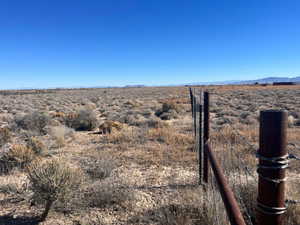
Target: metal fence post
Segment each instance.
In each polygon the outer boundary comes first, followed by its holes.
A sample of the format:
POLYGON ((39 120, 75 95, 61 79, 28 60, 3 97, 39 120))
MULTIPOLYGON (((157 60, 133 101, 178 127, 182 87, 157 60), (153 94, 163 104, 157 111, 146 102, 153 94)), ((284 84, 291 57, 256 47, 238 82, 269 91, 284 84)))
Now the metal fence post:
MULTIPOLYGON (((194 124, 194 128, 195 142, 197 142, 196 137, 197 139, 197 129, 196 131, 197 127, 197 122, 196 124, 197 116, 197 104, 196 97, 193 93, 193 109, 194 121, 193 119, 194 124)), ((194 94, 195 92, 195 88, 193 92, 194 94)))
POLYGON ((203 156, 203 142, 202 123, 202 106, 201 101, 202 93, 200 93, 199 98, 200 96, 199 111, 199 141, 198 152, 199 168, 199 184, 202 184, 202 166, 203 156))
POLYGON ((259 159, 259 163, 257 171, 259 175, 257 207, 257 225, 283 225, 284 215, 286 211, 285 202, 285 170, 288 166, 288 157, 286 145, 287 129, 287 111, 271 110, 260 112, 260 145, 257 156, 259 159))
POLYGON ((193 89, 189 88, 190 98, 191 102, 191 106, 192 118, 194 118, 193 104, 193 95, 192 90, 193 89))
POLYGON ((209 92, 204 92, 204 131, 203 135, 204 145, 203 164, 203 178, 205 183, 208 183, 209 169, 209 165, 207 149, 207 143, 209 139, 209 92))

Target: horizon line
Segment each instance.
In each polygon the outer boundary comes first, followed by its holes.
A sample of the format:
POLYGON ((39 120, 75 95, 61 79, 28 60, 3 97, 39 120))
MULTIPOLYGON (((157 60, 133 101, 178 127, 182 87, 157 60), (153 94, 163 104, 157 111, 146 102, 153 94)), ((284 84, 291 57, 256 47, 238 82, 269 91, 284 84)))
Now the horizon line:
POLYGON ((41 87, 28 87, 10 88, 6 89, 0 88, 0 91, 8 91, 35 90, 50 90, 65 89, 63 90, 70 89, 82 89, 113 88, 132 88, 137 87, 135 88, 142 87, 162 87, 183 86, 190 85, 188 86, 195 85, 205 85, 203 86, 212 85, 243 85, 238 83, 239 82, 252 82, 267 79, 281 79, 279 78, 287 79, 291 79, 300 78, 300 76, 293 76, 287 77, 281 76, 275 77, 277 76, 269 76, 267 77, 255 79, 241 80, 231 80, 213 81, 197 82, 193 82, 177 84, 159 84, 155 85, 137 84, 114 85, 112 86, 108 85, 98 86, 71 86, 41 87))

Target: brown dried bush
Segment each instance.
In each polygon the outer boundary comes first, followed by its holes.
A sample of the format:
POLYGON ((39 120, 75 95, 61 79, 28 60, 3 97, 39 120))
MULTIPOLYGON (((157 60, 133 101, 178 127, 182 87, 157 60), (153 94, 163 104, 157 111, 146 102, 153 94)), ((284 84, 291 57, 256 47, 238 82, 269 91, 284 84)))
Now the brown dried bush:
POLYGON ((89 186, 85 192, 85 194, 84 198, 86 202, 87 206, 92 207, 102 208, 112 206, 112 205, 116 206, 120 206, 124 207, 128 209, 132 207, 132 204, 134 200, 134 194, 131 189, 122 188, 118 187, 115 183, 115 181, 109 180, 105 180, 103 181, 97 181, 90 185, 89 186))
POLYGON ((194 142, 194 140, 192 136, 175 132, 174 131, 171 127, 158 127, 160 128, 155 128, 149 129, 147 135, 150 140, 153 140, 171 145, 178 147, 183 146, 187 147, 193 144, 194 142))
POLYGON ((91 131, 95 129, 98 125, 98 121, 96 116, 94 112, 92 110, 86 109, 81 109, 75 114, 69 114, 65 119, 65 123, 67 126, 72 128, 76 130, 77 131, 91 131))
POLYGON ((11 133, 9 128, 5 127, 1 128, 0 129, 0 147, 9 142, 11 138, 11 133))
POLYGON ((163 112, 167 112, 171 110, 175 110, 178 114, 180 112, 182 107, 181 105, 176 103, 175 101, 166 101, 168 102, 164 102, 162 106, 162 110, 163 112))
POLYGON ((182 111, 183 107, 182 105, 178 104, 174 101, 167 101, 163 103, 162 108, 157 110, 155 113, 156 116, 161 118, 163 120, 177 119, 178 117, 178 113, 180 113, 182 111))
POLYGON ((35 112, 18 117, 15 120, 16 125, 21 128, 37 134, 38 135, 42 135, 46 134, 45 128, 48 124, 50 120, 50 117, 45 113, 37 111, 35 111, 35 112))
POLYGON ((0 159, 1 168, 1 172, 7 173, 8 172, 15 167, 22 169, 24 168, 33 161, 36 157, 36 156, 32 149, 27 147, 27 146, 19 144, 13 144, 15 145, 7 146, 7 147, 4 152, 0 159))
POLYGON ((27 141, 27 147, 31 149, 32 149, 35 154, 39 154, 43 153, 46 149, 46 147, 43 142, 36 137, 29 137, 29 139, 27 141))
POLYGON ((93 179, 104 179, 110 176, 111 172, 116 168, 116 164, 114 160, 110 158, 111 159, 105 158, 102 159, 98 157, 96 158, 88 158, 81 160, 81 164, 85 172, 93 179))
POLYGON ((52 137, 55 141, 56 143, 56 147, 60 148, 65 146, 66 142, 66 139, 71 138, 71 140, 74 136, 74 130, 71 128, 63 126, 52 126, 54 127, 50 127, 49 132, 52 137))

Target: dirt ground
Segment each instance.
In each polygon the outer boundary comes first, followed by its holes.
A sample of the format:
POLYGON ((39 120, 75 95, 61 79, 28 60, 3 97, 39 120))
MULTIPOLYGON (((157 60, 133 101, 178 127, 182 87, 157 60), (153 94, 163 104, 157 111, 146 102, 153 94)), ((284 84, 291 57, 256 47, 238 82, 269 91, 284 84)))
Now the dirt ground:
MULTIPOLYGON (((197 154, 194 150, 194 142, 189 94, 187 87, 144 87, 142 88, 119 88, 54 90, 37 93, 8 92, 0 94, 0 126, 9 128, 9 137, 2 134, 0 156, 0 163, 5 164, 1 160, 14 145, 20 145, 32 150, 36 147, 27 140, 37 140, 39 152, 22 164, 18 163, 0 174, 0 224, 68 224, 72 225, 123 224, 222 224, 222 217, 226 217, 219 196, 211 198, 214 202, 210 209, 210 214, 203 212, 204 193, 198 182, 197 154), (72 190, 72 197, 64 202, 56 200, 45 222, 39 222, 37 218, 44 211, 44 203, 33 202, 33 190, 29 181, 27 168, 32 162, 50 160, 56 157, 63 164, 81 171, 81 183, 77 190, 72 190), (65 121, 81 109, 91 112, 94 117, 91 123, 97 124, 90 130, 77 130, 65 121), (47 120, 45 124, 37 123, 42 129, 37 131, 29 127, 37 117, 25 117, 35 112, 41 113, 47 120), (111 133, 100 134, 98 127, 106 121, 114 121, 118 126, 112 127, 111 133), (218 214, 219 219, 212 219, 218 214)), ((236 181, 235 170, 231 165, 241 168, 241 164, 245 164, 254 178, 248 178, 246 185, 252 185, 257 177, 255 172, 257 160, 252 148, 258 148, 259 112, 266 109, 285 109, 289 112, 288 123, 288 152, 300 157, 300 86, 248 86, 221 86, 195 87, 197 91, 208 89, 211 93, 211 123, 213 146, 224 169, 231 186, 236 181), (230 152, 235 148, 239 158, 235 160, 230 152)), ((290 166, 287 198, 291 200, 300 200, 299 177, 299 161, 293 160, 290 166)), ((286 224, 299 224, 299 218, 295 217, 286 224)), ((298 205, 292 206, 294 214, 300 211, 298 205)), ((24 160, 25 156, 15 156, 17 162, 24 160)), ((210 195, 219 195, 215 191, 210 195)))

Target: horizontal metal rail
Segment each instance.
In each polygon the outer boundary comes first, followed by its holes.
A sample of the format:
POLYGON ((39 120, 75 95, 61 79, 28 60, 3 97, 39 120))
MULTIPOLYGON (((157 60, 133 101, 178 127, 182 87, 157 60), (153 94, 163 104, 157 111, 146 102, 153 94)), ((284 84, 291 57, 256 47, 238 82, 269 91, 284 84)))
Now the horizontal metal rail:
POLYGON ((231 189, 228 184, 224 175, 218 163, 214 154, 211 149, 210 145, 207 142, 205 145, 204 151, 206 151, 209 160, 215 177, 216 179, 219 190, 225 206, 227 214, 229 218, 231 225, 246 225, 238 204, 231 189))

